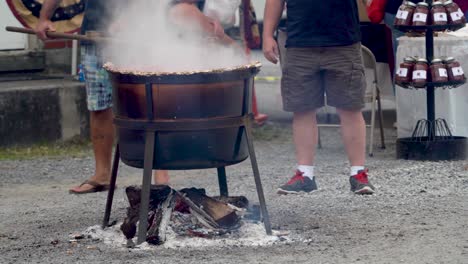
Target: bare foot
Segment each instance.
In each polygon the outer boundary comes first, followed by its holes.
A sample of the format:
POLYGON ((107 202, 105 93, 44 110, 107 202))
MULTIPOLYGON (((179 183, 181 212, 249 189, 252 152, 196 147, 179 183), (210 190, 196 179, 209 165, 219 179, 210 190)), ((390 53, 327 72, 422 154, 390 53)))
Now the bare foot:
POLYGON ((255 115, 254 118, 255 123, 260 126, 264 125, 264 124, 267 120, 268 119, 268 115, 259 113, 260 114, 255 115))

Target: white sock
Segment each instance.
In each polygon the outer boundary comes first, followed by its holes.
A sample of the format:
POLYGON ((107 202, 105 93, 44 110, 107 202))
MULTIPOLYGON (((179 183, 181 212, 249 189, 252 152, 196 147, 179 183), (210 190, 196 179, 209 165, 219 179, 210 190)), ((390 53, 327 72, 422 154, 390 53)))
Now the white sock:
POLYGON ((350 171, 350 175, 353 176, 358 174, 359 172, 360 171, 365 169, 365 167, 363 166, 351 166, 350 171))
POLYGON ((313 179, 314 175, 314 166, 304 165, 298 165, 296 169, 303 173, 303 176, 308 177, 311 179, 313 179))

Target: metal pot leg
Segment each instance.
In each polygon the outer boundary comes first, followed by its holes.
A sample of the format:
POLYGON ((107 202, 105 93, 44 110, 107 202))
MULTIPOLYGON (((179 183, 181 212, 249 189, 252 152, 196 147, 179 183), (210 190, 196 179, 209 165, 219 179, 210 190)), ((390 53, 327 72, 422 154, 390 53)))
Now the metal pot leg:
POLYGON ((227 197, 228 195, 228 188, 226 175, 226 171, 225 167, 219 167, 221 168, 217 168, 218 178, 219 187, 220 191, 220 196, 224 196, 227 197))
POLYGON ((140 204, 140 210, 138 232, 138 237, 137 244, 140 244, 146 241, 146 237, 148 224, 148 219, 149 201, 151 186, 151 181, 153 166, 154 153, 155 145, 154 147, 155 140, 155 136, 156 132, 152 131, 146 131, 145 140, 145 150, 144 163, 143 178, 141 195, 140 204))
POLYGON ((252 141, 251 120, 247 120, 245 125, 247 144, 248 144, 249 154, 254 175, 255 182, 258 195, 265 228, 267 235, 272 235, 272 231, 268 212, 265 199, 262 185, 260 175, 256 158, 253 143, 252 141))
POLYGON ((107 227, 109 222, 112 206, 114 193, 116 184, 116 180, 118 171, 120 156, 120 151, 119 144, 117 144, 115 150, 112 168, 110 186, 108 193, 106 205, 105 213, 103 221, 102 226, 103 229, 107 227))

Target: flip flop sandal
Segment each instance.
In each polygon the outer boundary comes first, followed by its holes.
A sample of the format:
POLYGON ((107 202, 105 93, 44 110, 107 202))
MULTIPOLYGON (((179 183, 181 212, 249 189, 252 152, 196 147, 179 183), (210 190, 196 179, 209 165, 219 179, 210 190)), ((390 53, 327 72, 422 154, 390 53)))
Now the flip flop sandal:
POLYGON ((84 194, 91 193, 100 192, 104 191, 109 190, 110 186, 109 184, 100 184, 94 181, 88 180, 84 181, 79 187, 81 187, 86 184, 88 184, 92 186, 92 188, 84 191, 81 191, 69 190, 70 195, 71 194, 84 194))

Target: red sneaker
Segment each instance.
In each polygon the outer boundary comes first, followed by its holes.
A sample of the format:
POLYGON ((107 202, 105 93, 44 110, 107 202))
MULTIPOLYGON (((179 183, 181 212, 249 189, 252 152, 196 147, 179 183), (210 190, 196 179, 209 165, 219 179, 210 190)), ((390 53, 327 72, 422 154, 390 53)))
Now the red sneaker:
POLYGON ((368 171, 366 168, 365 170, 361 170, 355 175, 351 176, 349 180, 350 182, 351 187, 351 191, 355 193, 356 194, 373 194, 375 191, 375 186, 371 185, 368 179, 368 171))
POLYGON ((279 194, 296 194, 300 192, 310 192, 314 190, 317 190, 317 186, 315 180, 315 178, 312 179, 308 177, 303 176, 303 173, 298 170, 297 170, 295 175, 285 184, 280 187, 279 188, 277 192, 279 194))

